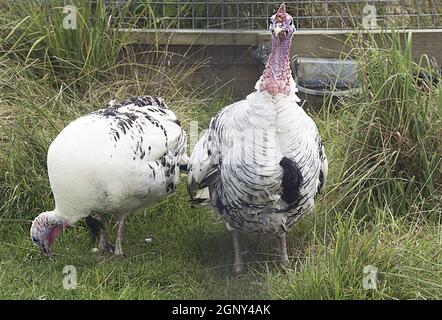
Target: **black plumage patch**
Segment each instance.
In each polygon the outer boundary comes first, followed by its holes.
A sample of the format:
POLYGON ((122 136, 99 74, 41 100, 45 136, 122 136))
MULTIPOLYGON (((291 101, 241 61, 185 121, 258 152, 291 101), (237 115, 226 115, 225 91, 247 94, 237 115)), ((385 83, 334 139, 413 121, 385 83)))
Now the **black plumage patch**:
MULTIPOLYGON (((146 120, 156 127, 161 129, 165 137, 165 145, 168 149, 168 133, 165 127, 157 120, 149 115, 149 113, 154 113, 164 115, 168 115, 167 110, 169 109, 161 98, 153 96, 132 96, 120 103, 116 103, 114 100, 107 104, 105 109, 99 110, 93 113, 98 116, 106 118, 110 120, 109 127, 110 127, 109 136, 115 142, 117 142, 126 135, 133 140, 143 139, 144 129, 143 127, 146 125, 146 120), (129 108, 122 108, 127 106, 129 108)), ((136 153, 137 157, 144 158, 146 153, 143 149, 137 148, 136 153)), ((179 125, 180 124, 178 120, 172 120, 179 125)), ((151 147, 149 147, 149 151, 151 151, 151 147)))
POLYGON ((215 206, 220 214, 224 214, 225 208, 226 208, 223 204, 220 199, 217 198, 215 204, 215 206))
POLYGON ((113 128, 111 128, 111 136, 113 136, 115 142, 116 142, 120 139, 120 135, 118 131, 113 128))
POLYGON ((324 160, 325 156, 324 158, 323 148, 323 144, 321 139, 318 134, 317 141, 318 145, 319 157, 321 160, 324 160))
POLYGON ((101 231, 103 227, 103 223, 99 220, 92 217, 93 216, 88 216, 85 218, 85 222, 87 226, 90 231, 91 235, 93 241, 96 241, 98 239, 100 232, 101 231))
POLYGON ((166 192, 169 194, 173 193, 175 190, 175 184, 173 183, 169 183, 166 188, 166 192))
POLYGON ((302 183, 303 179, 302 174, 299 168, 295 162, 285 157, 283 157, 279 163, 283 170, 282 185, 282 192, 281 196, 282 200, 286 202, 290 209, 291 208, 296 207, 300 200, 300 190, 302 183))
POLYGON ((322 170, 320 170, 319 175, 319 183, 317 193, 319 193, 322 189, 324 182, 324 175, 322 170))
POLYGON ((116 116, 116 108, 114 107, 109 107, 103 111, 102 115, 106 117, 115 116, 116 116))
POLYGON ((132 104, 137 105, 135 106, 140 107, 149 106, 153 104, 153 100, 151 96, 146 96, 142 97, 136 96, 132 96, 123 101, 122 104, 124 106, 132 104))

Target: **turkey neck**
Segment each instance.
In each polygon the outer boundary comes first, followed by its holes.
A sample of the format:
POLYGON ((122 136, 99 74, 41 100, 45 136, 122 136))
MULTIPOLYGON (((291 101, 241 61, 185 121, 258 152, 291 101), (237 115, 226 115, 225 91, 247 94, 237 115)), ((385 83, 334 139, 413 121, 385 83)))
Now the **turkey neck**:
POLYGON ((286 95, 290 95, 290 87, 291 71, 289 62, 291 42, 291 38, 284 36, 279 37, 272 37, 272 48, 268 62, 263 73, 263 79, 260 87, 260 91, 268 91, 271 95, 275 95, 278 93, 282 93, 286 95))

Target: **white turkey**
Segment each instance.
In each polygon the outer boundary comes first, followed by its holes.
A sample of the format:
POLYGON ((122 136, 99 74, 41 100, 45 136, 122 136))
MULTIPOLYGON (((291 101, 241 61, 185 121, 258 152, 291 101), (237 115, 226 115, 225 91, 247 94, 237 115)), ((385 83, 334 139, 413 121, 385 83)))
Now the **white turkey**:
POLYGON ((272 42, 272 50, 263 74, 255 86, 256 91, 243 100, 223 108, 211 121, 207 131, 194 148, 189 166, 188 189, 193 203, 201 203, 208 188, 212 205, 225 220, 228 230, 232 231, 235 255, 234 272, 241 273, 245 271, 239 240, 239 231, 277 234, 279 238, 278 245, 281 262, 287 263, 286 234, 295 223, 307 212, 313 208, 315 197, 322 187, 326 178, 328 166, 320 135, 314 122, 298 104, 297 88, 290 70, 290 50, 292 36, 295 30, 292 17, 286 12, 285 6, 281 5, 277 13, 270 18, 270 27, 272 42))
POLYGON ((99 249, 112 252, 116 255, 123 255, 122 241, 124 221, 127 215, 141 208, 149 207, 174 192, 178 181, 180 166, 187 166, 186 145, 186 135, 175 115, 160 98, 149 96, 131 97, 121 103, 117 103, 113 100, 105 108, 82 117, 72 122, 62 130, 49 147, 47 161, 49 178, 55 201, 55 209, 41 214, 33 221, 30 231, 32 241, 41 248, 46 255, 51 256, 51 246, 62 229, 72 225, 84 217, 88 224, 100 236, 99 249), (104 228, 106 215, 115 215, 118 220, 118 230, 115 248, 108 242, 104 228))

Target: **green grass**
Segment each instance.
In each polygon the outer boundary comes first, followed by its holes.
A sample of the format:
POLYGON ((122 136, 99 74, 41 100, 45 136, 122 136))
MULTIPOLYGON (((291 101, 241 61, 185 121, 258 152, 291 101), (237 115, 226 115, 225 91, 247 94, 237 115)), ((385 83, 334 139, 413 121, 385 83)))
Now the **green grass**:
POLYGON ((188 207, 185 188, 180 186, 178 193, 165 202, 140 215, 133 215, 128 219, 125 244, 127 259, 110 258, 90 251, 92 247, 87 231, 82 223, 63 233, 54 247, 55 257, 49 261, 28 240, 29 220, 2 219, 0 283, 2 287, 1 297, 11 299, 176 299, 300 299, 411 298, 437 299, 441 297, 442 274, 440 270, 442 257, 440 225, 414 217, 395 218, 387 212, 376 211, 376 220, 373 224, 358 220, 353 216, 328 217, 320 212, 305 218, 290 234, 289 241, 290 267, 285 272, 272 262, 272 239, 248 237, 245 246, 249 263, 249 274, 236 278, 231 274, 233 252, 230 238, 224 227, 211 213, 204 210, 192 210, 188 207), (364 276, 363 269, 365 265, 375 265, 379 270, 377 290, 365 290, 362 285, 364 276), (78 273, 78 288, 74 290, 63 289, 63 268, 67 265, 75 266, 78 273), (153 237, 153 242, 148 244, 143 240, 147 237, 153 237))
MULTIPOLYGON (((191 88, 192 71, 179 66, 173 68, 137 64, 130 52, 126 53, 124 68, 115 68, 122 60, 113 60, 118 54, 98 60, 81 59, 92 43, 85 41, 83 46, 71 46, 79 39, 71 39, 72 43, 47 42, 45 51, 61 52, 67 47, 79 52, 70 52, 63 63, 76 66, 73 75, 62 65, 55 71, 46 56, 35 51, 41 43, 27 22, 17 18, 17 12, 0 14, 0 19, 12 23, 0 28, 0 164, 0 298, 13 299, 296 299, 442 299, 441 148, 442 88, 440 84, 423 89, 413 74, 420 71, 433 72, 427 60, 413 62, 410 53, 412 44, 394 34, 383 39, 393 45, 383 49, 371 39, 351 39, 361 67, 362 94, 325 107, 311 115, 317 123, 324 141, 330 164, 329 177, 324 194, 318 198, 316 210, 294 227, 288 238, 290 265, 284 270, 274 262, 275 239, 267 236, 244 236, 244 247, 249 273, 238 278, 232 276, 233 247, 230 237, 223 224, 210 210, 189 208, 184 176, 176 194, 152 208, 130 216, 127 220, 124 246, 127 257, 122 259, 91 252, 93 246, 84 223, 80 222, 62 234, 53 247, 54 259, 47 259, 32 244, 28 236, 31 219, 54 206, 46 171, 46 155, 49 144, 63 127, 80 115, 99 108, 115 96, 120 99, 130 95, 159 94, 169 102, 186 128, 191 120, 198 120, 202 129, 214 113, 231 101, 228 94, 209 89, 191 88), (78 273, 78 287, 72 291, 63 288, 63 267, 74 265, 78 273), (364 267, 369 265, 378 268, 377 289, 364 289, 364 267), (12 34, 10 26, 19 26, 12 34), (147 237, 154 239, 151 243, 144 242, 147 237)), ((97 47, 117 42, 117 35, 108 32, 105 37, 96 37, 97 47)), ((83 37, 95 35, 90 25, 85 24, 83 37)), ((107 227, 113 239, 116 232, 113 221, 107 227)))
POLYGON ((228 276, 230 272, 230 244, 222 227, 212 216, 202 212, 191 211, 187 206, 185 190, 181 188, 171 201, 158 206, 145 214, 132 216, 128 219, 125 245, 127 258, 117 259, 90 252, 92 246, 89 240, 88 231, 80 223, 64 234, 54 248, 58 254, 50 262, 29 245, 27 237, 28 222, 12 221, 9 228, 14 231, 2 239, 3 246, 0 256, 9 258, 3 259, 0 280, 2 284, 9 284, 2 291, 2 298, 38 298, 44 294, 48 299, 69 298, 94 298, 113 299, 136 298, 152 299, 191 298, 241 298, 244 294, 258 298, 264 297, 265 293, 260 290, 263 284, 257 283, 251 287, 246 286, 249 279, 238 280, 228 276), (75 265, 78 271, 78 289, 67 291, 62 286, 63 275, 62 270, 65 265, 75 265), (144 242, 145 237, 152 237, 153 241, 150 245, 144 242), (19 264, 21 270, 16 272, 19 264))

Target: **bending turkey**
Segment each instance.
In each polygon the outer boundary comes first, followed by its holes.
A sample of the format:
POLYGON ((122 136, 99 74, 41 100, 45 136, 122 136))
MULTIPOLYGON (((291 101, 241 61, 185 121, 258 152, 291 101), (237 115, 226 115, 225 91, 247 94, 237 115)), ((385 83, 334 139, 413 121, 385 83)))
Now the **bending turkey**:
POLYGON ((179 165, 187 166, 186 145, 186 135, 175 115, 160 98, 149 96, 129 98, 121 103, 117 103, 113 100, 104 108, 75 120, 62 130, 49 147, 47 161, 49 178, 55 201, 55 209, 38 215, 32 223, 30 231, 31 239, 48 256, 52 255, 51 246, 61 230, 72 225, 82 218, 87 218, 87 223, 95 232, 99 233, 100 241, 99 249, 112 252, 116 255, 123 255, 122 241, 124 221, 127 216, 138 209, 149 207, 174 192, 179 178, 179 165), (104 228, 105 215, 115 215, 118 220, 118 229, 115 249, 108 242, 104 228))
POLYGON ((235 255, 234 271, 239 274, 245 270, 241 255, 241 250, 238 231, 266 233, 273 233, 279 236, 279 254, 283 263, 287 263, 286 234, 295 223, 306 213, 313 208, 315 197, 322 187, 326 178, 328 165, 320 135, 314 122, 299 105, 300 100, 296 94, 298 90, 290 71, 290 50, 292 37, 295 30, 292 17, 286 12, 285 6, 281 5, 277 13, 270 18, 270 29, 272 41, 272 49, 263 74, 255 86, 256 91, 243 100, 223 108, 211 121, 208 129, 193 150, 189 167, 188 188, 193 203, 202 203, 206 188, 209 190, 211 203, 225 221, 228 229, 232 231, 235 255))

